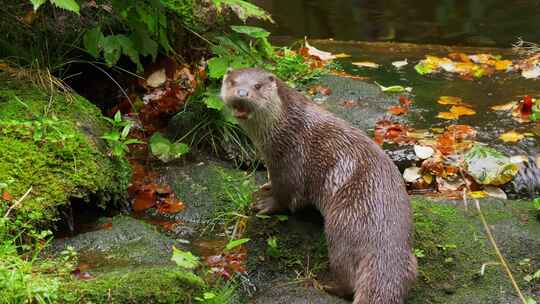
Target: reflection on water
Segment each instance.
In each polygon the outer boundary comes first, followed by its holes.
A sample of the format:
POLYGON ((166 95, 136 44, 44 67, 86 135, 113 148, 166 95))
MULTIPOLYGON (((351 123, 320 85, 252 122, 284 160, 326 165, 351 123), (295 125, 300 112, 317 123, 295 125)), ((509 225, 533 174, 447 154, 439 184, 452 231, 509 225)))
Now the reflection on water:
POLYGON ((274 35, 317 38, 332 38, 340 40, 394 41, 422 43, 440 43, 444 44, 508 46, 519 37, 529 41, 540 42, 540 1, 517 0, 513 1, 491 0, 447 0, 433 1, 407 0, 403 1, 395 0, 252 0, 257 4, 271 12, 276 22, 271 28, 274 35))

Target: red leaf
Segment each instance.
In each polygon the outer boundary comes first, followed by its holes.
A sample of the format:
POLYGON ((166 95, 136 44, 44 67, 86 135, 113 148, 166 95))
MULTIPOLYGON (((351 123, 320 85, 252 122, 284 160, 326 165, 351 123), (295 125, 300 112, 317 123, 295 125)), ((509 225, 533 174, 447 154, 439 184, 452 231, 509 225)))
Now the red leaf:
POLYGON ((4 191, 2 194, 2 198, 4 201, 8 201, 8 202, 12 200, 12 196, 8 193, 10 192, 4 191))
POLYGON ((402 106, 406 108, 408 108, 412 105, 413 101, 404 96, 399 96, 399 101, 402 106))

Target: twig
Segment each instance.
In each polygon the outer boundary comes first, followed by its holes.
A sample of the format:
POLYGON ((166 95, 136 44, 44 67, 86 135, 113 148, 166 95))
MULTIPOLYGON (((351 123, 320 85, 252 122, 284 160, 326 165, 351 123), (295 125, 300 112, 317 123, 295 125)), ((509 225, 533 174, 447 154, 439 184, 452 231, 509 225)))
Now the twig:
MULTIPOLYGON (((507 274, 512 284, 513 288, 514 288, 523 304, 527 304, 527 301, 523 295, 512 273, 510 268, 500 250, 494 238, 480 206, 479 200, 475 198, 471 198, 475 201, 475 206, 490 242, 493 247, 500 262, 507 274)), ((471 191, 466 179, 460 169, 460 171, 466 187, 469 192, 471 191)))
POLYGON ((4 217, 5 218, 7 219, 10 214, 12 210, 22 203, 25 198, 29 195, 32 190, 33 187, 31 185, 30 187, 22 197, 18 200, 11 206, 10 207, 5 214, 4 217))

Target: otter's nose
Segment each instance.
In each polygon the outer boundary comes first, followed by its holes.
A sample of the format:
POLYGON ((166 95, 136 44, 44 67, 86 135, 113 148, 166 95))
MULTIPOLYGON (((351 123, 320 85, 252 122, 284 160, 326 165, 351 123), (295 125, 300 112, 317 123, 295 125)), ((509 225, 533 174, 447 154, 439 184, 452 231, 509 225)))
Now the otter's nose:
POLYGON ((246 89, 238 89, 236 93, 237 93, 237 96, 243 98, 248 97, 249 93, 248 92, 246 89))

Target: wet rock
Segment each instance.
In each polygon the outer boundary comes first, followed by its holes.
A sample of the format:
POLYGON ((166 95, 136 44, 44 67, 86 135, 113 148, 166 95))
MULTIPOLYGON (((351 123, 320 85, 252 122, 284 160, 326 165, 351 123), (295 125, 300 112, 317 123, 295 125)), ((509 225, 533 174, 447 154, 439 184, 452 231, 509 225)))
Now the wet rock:
MULTIPOLYGON (((478 303, 492 304, 519 303, 503 270, 498 266, 488 266, 483 277, 479 273, 483 264, 498 261, 488 240, 475 210, 464 211, 461 206, 462 202, 446 201, 434 201, 422 198, 414 198, 415 248, 419 256, 419 280, 411 294, 407 303, 443 303, 447 304, 478 303)), ((274 217, 267 219, 254 218, 249 221, 248 236, 252 240, 248 245, 250 254, 248 266, 251 280, 258 290, 253 297, 254 303, 269 303, 272 298, 278 303, 312 303, 301 299, 320 293, 315 288, 305 286, 317 286, 317 282, 323 282, 328 271, 326 249, 323 233, 323 225, 317 213, 300 213, 289 216, 287 221, 281 221, 274 217), (278 254, 269 255, 267 240, 271 237, 277 238, 278 254), (311 290, 312 295, 304 295, 305 290, 311 290)), ((523 201, 482 200, 482 207, 502 251, 509 262, 517 278, 521 278, 540 267, 540 261, 534 260, 540 249, 540 222, 535 218, 532 203, 523 201), (520 263, 527 258, 531 259, 530 265, 523 269, 520 263)), ((527 295, 538 296, 540 289, 540 283, 528 283, 523 280, 518 279, 521 288, 527 295)), ((315 303, 341 303, 341 300, 328 295, 317 297, 315 303)))

